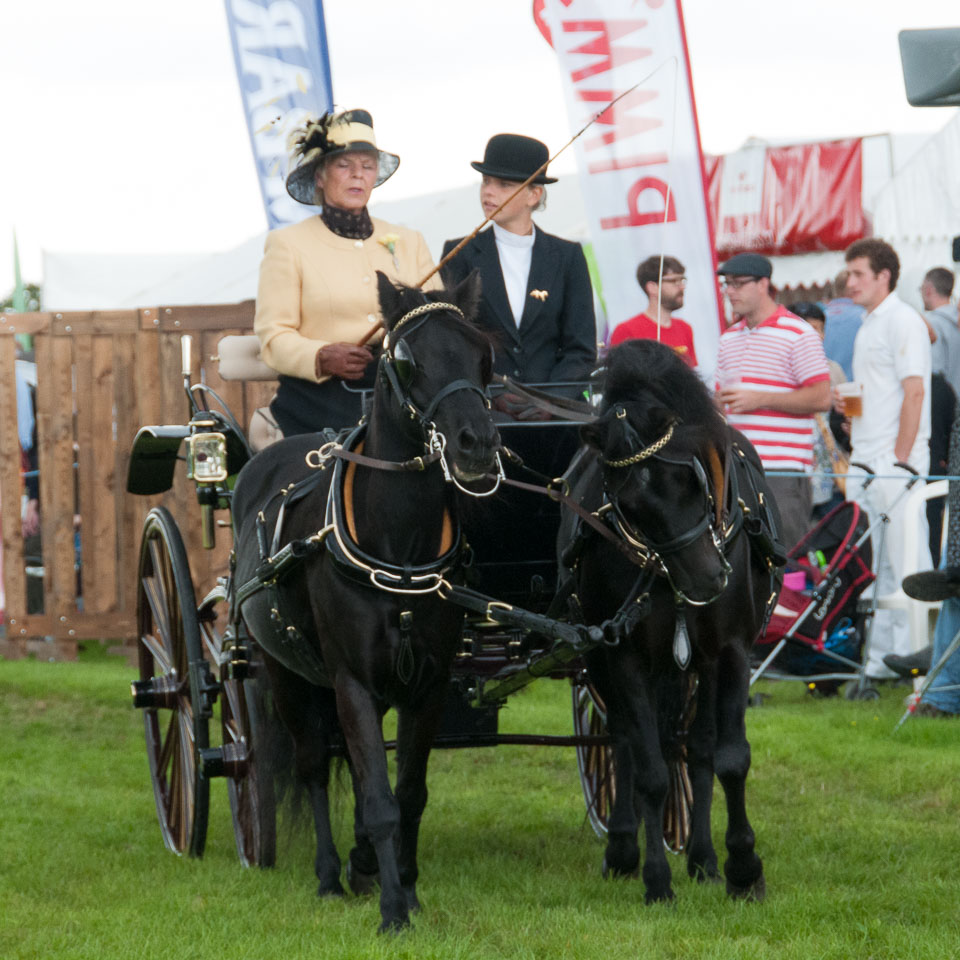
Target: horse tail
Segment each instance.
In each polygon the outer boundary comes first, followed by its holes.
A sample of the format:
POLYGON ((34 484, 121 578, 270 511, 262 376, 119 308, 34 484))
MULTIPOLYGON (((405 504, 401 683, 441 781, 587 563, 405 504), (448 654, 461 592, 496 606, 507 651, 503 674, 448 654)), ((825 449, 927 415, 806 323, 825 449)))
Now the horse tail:
MULTIPOLYGON (((333 691, 313 685, 273 660, 267 669, 259 670, 258 681, 262 721, 254 731, 254 747, 258 760, 260 774, 271 789, 276 808, 282 811, 287 843, 300 834, 312 823, 311 781, 316 777, 325 787, 331 778, 340 786, 346 781, 345 750, 337 716, 333 691), (298 731, 300 744, 291 729, 298 731)), ((342 790, 336 790, 337 797, 347 794, 342 790)))

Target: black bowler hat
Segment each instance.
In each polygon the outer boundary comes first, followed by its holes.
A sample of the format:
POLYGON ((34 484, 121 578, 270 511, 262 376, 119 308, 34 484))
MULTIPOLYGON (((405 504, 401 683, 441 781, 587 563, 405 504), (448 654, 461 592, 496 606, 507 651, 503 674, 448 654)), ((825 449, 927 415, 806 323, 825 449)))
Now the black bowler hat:
MULTIPOLYGON (((549 154, 547 146, 539 140, 516 134, 499 134, 490 138, 486 146, 483 162, 472 162, 471 166, 480 173, 500 179, 522 183, 549 160, 549 154)), ((549 184, 557 182, 556 178, 548 177, 544 170, 532 182, 538 184, 549 184)))
POLYGON ((723 263, 717 271, 718 275, 740 276, 762 278, 772 278, 772 264, 770 260, 758 254, 748 253, 739 253, 723 263))

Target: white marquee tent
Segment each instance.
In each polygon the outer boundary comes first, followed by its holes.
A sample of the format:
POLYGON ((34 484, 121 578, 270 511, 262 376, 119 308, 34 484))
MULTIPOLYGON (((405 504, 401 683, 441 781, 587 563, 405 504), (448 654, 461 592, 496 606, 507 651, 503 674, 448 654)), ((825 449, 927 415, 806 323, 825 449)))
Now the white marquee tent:
MULTIPOLYGON (((941 132, 931 137, 881 135, 864 138, 863 204, 875 225, 875 233, 890 240, 904 256, 904 296, 916 302, 917 271, 951 262, 949 238, 960 232, 960 117, 958 113, 941 132)), ((265 233, 259 235, 230 250, 216 254, 132 255, 44 252, 43 309, 50 310, 124 309, 144 306, 231 303, 254 298, 265 233)), ((467 233, 480 221, 476 184, 370 207, 375 216, 422 231, 435 258, 439 256, 444 240, 467 233)), ((587 243, 587 220, 576 176, 568 175, 549 188, 547 209, 536 217, 546 231, 587 243)), ((782 287, 821 284, 831 279, 844 263, 841 251, 774 258, 774 279, 782 287)))

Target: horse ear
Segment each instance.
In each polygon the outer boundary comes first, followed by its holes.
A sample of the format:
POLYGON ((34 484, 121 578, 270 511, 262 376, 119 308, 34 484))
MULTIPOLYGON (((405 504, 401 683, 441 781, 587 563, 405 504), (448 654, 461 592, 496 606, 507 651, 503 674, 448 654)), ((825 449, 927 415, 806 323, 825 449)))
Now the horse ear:
POLYGON ((587 445, 599 451, 604 449, 607 431, 607 423, 602 419, 590 423, 584 424, 580 430, 580 436, 582 441, 587 445))
POLYGON ((450 301, 455 304, 468 319, 474 320, 477 315, 481 294, 481 277, 478 269, 474 269, 452 290, 448 292, 450 301))
POLYGON ((400 303, 402 296, 402 291, 381 271, 377 269, 376 273, 380 306, 384 324, 389 331, 400 314, 400 303))

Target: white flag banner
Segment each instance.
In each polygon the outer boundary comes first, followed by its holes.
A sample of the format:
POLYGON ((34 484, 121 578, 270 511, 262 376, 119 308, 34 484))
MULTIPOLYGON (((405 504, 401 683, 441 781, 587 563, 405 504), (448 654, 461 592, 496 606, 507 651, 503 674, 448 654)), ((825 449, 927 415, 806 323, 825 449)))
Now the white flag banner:
POLYGON ((683 307, 675 312, 693 328, 701 374, 711 383, 723 311, 715 275, 716 263, 680 0, 534 0, 534 19, 557 55, 563 78, 572 130, 579 130, 608 103, 640 82, 576 141, 579 175, 608 318, 608 336, 618 324, 644 311, 647 301, 634 276, 639 263, 650 255, 672 255, 684 264, 688 280, 683 307))

